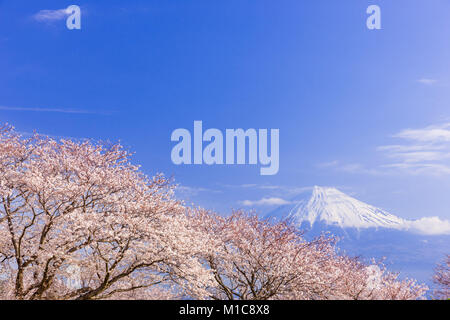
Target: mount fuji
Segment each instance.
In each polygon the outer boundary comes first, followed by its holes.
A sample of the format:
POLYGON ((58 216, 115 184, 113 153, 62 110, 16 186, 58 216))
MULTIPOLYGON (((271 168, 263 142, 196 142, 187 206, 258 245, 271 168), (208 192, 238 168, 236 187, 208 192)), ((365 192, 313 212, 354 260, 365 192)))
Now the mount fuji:
MULTIPOLYGON (((408 225, 407 221, 382 210, 362 202, 347 195, 334 188, 327 188, 314 186, 309 196, 291 202, 295 203, 284 218, 292 219, 297 225, 301 225, 307 221, 312 227, 316 222, 321 222, 331 226, 335 226, 343 228, 378 228, 407 229, 408 225)), ((288 205, 285 205, 277 210, 278 214, 274 211, 272 215, 279 216, 287 211, 288 205)))
POLYGON ((401 218, 381 209, 358 200, 334 188, 316 186, 292 199, 290 202, 270 212, 265 216, 279 220, 287 219, 300 229, 305 231, 305 238, 312 238, 324 232, 328 232, 340 238, 338 245, 340 249, 349 254, 369 258, 383 259, 388 268, 393 271, 399 272, 401 277, 414 278, 432 287, 431 280, 435 265, 443 259, 445 254, 450 254, 450 223, 435 217, 416 220, 409 220, 401 218))

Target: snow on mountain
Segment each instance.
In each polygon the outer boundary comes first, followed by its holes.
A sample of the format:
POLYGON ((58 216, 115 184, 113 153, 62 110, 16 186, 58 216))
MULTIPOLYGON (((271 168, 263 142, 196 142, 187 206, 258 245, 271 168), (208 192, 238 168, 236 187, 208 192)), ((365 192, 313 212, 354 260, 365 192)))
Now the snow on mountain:
POLYGON ((400 230, 408 228, 408 222, 403 219, 353 198, 345 194, 334 188, 315 186, 310 193, 292 202, 296 204, 290 209, 284 206, 272 214, 278 216, 283 213, 284 218, 292 219, 295 224, 299 226, 306 222, 313 226, 317 221, 325 224, 344 228, 355 228, 359 229, 364 228, 378 227, 396 229, 400 230))

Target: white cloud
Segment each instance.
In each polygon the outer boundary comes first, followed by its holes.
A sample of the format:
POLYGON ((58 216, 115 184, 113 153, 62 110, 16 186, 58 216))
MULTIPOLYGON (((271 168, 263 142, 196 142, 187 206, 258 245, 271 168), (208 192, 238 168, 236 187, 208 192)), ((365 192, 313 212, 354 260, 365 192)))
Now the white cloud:
POLYGON ((381 170, 370 168, 368 168, 362 164, 358 163, 346 163, 348 164, 342 163, 342 165, 339 161, 335 160, 330 162, 320 163, 316 165, 318 168, 325 169, 333 169, 337 171, 342 172, 354 174, 382 175, 384 172, 381 170))
POLYGON ((63 20, 67 16, 66 9, 59 9, 55 10, 41 10, 37 13, 33 15, 33 17, 36 21, 41 22, 50 22, 54 21, 63 20))
POLYGON ((333 161, 325 162, 317 164, 317 167, 322 168, 324 168, 335 167, 339 165, 339 161, 335 160, 333 161))
POLYGON ((354 174, 385 175, 403 173, 416 175, 419 174, 434 175, 434 176, 450 174, 450 122, 446 122, 441 124, 415 129, 404 129, 390 137, 400 139, 400 143, 380 146, 375 148, 388 160, 373 167, 369 167, 359 163, 341 163, 336 160, 318 164, 317 167, 324 169, 331 169, 342 172, 354 174))
POLYGON ((240 187, 245 188, 251 188, 259 186, 256 184, 243 184, 241 185, 240 186, 240 187))
POLYGON ((338 168, 339 171, 356 174, 360 174, 377 175, 379 175, 385 173, 381 170, 370 168, 368 168, 363 165, 359 163, 349 163, 351 164, 346 164, 339 167, 338 168))
POLYGON ((406 163, 418 163, 426 161, 435 161, 444 160, 450 158, 450 153, 446 152, 426 151, 423 151, 419 152, 409 152, 387 153, 387 156, 394 158, 399 159, 405 162, 406 163))
POLYGON ((422 174, 426 174, 436 176, 440 176, 450 174, 450 166, 439 164, 433 164, 421 163, 417 164, 403 163, 395 163, 391 164, 383 165, 383 167, 388 168, 400 170, 406 173, 415 175, 422 174))
POLYGON ((386 158, 393 159, 393 163, 384 164, 380 167, 394 169, 394 172, 401 172, 413 174, 445 175, 450 174, 450 123, 442 123, 444 124, 434 125, 416 129, 404 129, 391 137, 399 139, 404 143, 398 144, 381 146, 376 149, 383 153, 386 158))
POLYGON ((232 185, 228 185, 228 187, 237 187, 244 188, 261 189, 271 189, 273 190, 280 189, 284 188, 282 186, 274 185, 255 184, 243 184, 241 185, 234 186, 232 185))
POLYGON ((436 79, 426 78, 420 78, 422 79, 418 79, 417 82, 418 82, 425 85, 432 85, 438 82, 437 81, 436 79))
POLYGON ((286 196, 287 195, 296 195, 312 189, 313 188, 312 186, 302 187, 291 186, 283 185, 279 185, 257 184, 243 184, 239 185, 221 184, 222 187, 229 188, 241 188, 259 190, 269 190, 273 192, 278 193, 277 192, 286 196))
POLYGON ((433 143, 450 142, 450 123, 445 123, 445 124, 429 126, 421 129, 406 129, 394 135, 393 137, 414 141, 425 143, 433 143))
POLYGON ((381 146, 376 149, 379 151, 383 151, 395 153, 408 152, 417 152, 431 150, 445 150, 445 146, 433 145, 388 145, 384 146, 381 146))
POLYGON ((181 185, 177 185, 176 189, 175 190, 177 193, 186 196, 195 196, 202 192, 221 193, 221 191, 210 189, 199 187, 193 187, 181 185))
MULTIPOLYGON (((82 142, 87 141, 93 141, 93 138, 79 137, 69 136, 61 135, 47 134, 43 133, 39 133, 39 136, 53 138, 51 139, 58 140, 69 140, 82 142)), ((21 131, 17 131, 17 133, 24 137, 31 137, 35 136, 36 132, 21 131)))
POLYGON ((245 206, 266 206, 283 205, 290 204, 291 202, 280 198, 274 197, 270 197, 266 198, 263 198, 259 200, 251 201, 253 200, 245 200, 240 203, 245 206))
POLYGON ((420 219, 412 221, 408 221, 407 223, 411 231, 413 231, 421 234, 430 235, 450 234, 450 220, 442 220, 438 217, 425 217, 420 219))

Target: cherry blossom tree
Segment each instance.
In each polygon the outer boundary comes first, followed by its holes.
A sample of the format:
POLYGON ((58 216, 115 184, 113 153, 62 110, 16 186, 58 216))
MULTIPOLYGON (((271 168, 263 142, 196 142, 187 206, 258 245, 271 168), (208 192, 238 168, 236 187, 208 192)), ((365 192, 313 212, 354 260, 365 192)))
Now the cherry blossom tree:
POLYGON ((294 227, 286 222, 275 223, 268 220, 261 220, 255 215, 237 211, 228 217, 222 217, 198 208, 192 215, 197 226, 203 232, 211 234, 210 241, 216 242, 214 251, 205 252, 203 256, 204 261, 213 272, 216 284, 210 288, 210 298, 215 299, 242 299, 246 300, 285 299, 298 299, 415 299, 422 298, 426 290, 425 286, 419 285, 413 280, 398 281, 397 275, 387 272, 381 264, 368 265, 357 259, 338 253, 335 238, 323 236, 307 242, 294 227))
POLYGON ((435 297, 439 299, 450 299, 450 255, 447 255, 445 261, 437 266, 435 273, 433 277, 434 282, 438 287, 434 292, 435 297))
POLYGON ((126 291, 119 293, 105 299, 122 300, 180 300, 186 298, 185 292, 178 290, 177 291, 177 287, 172 285, 170 286, 156 285, 158 286, 152 286, 148 288, 142 288, 130 291, 126 291))
POLYGON ((189 226, 184 206, 173 198, 173 187, 165 177, 159 174, 150 179, 130 162, 130 154, 117 144, 106 147, 89 142, 59 141, 37 135, 26 139, 15 133, 11 127, 5 126, 0 130, 0 280, 4 298, 17 299, 96 299, 113 298, 134 291, 144 292, 153 286, 166 282, 189 291, 192 297, 202 298, 210 279, 210 271, 204 268, 196 257, 196 252, 205 250, 203 236, 189 226))
POLYGON ((428 289, 425 285, 419 284, 414 280, 410 279, 399 280, 399 274, 390 272, 386 268, 382 263, 373 261, 369 264, 363 262, 357 258, 344 255, 338 255, 333 262, 335 266, 337 276, 333 283, 334 291, 327 299, 360 300, 409 300, 424 299, 424 295, 428 289))
POLYGON ((329 272, 328 261, 332 259, 335 239, 322 237, 310 242, 305 241, 294 227, 285 222, 273 223, 268 220, 261 220, 255 215, 237 211, 228 217, 222 217, 200 209, 194 215, 199 228, 216 236, 216 251, 204 253, 204 261, 214 273, 216 285, 210 289, 212 299, 242 299, 246 300, 283 299, 316 299, 323 298, 330 289, 325 283, 332 276, 329 272))

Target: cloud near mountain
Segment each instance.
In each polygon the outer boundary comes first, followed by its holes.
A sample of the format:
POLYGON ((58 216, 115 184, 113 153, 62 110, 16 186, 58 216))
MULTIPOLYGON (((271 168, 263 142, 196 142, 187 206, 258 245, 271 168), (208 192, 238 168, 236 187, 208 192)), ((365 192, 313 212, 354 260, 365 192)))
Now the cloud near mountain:
POLYGON ((292 203, 289 201, 285 200, 281 198, 273 197, 269 197, 271 198, 261 198, 263 199, 253 201, 249 200, 245 200, 240 203, 245 206, 259 206, 278 205, 286 205, 292 203))
POLYGON ((429 235, 450 234, 450 221, 446 220, 442 220, 438 217, 425 217, 420 219, 412 221, 405 222, 409 225, 409 230, 422 234, 429 235))

